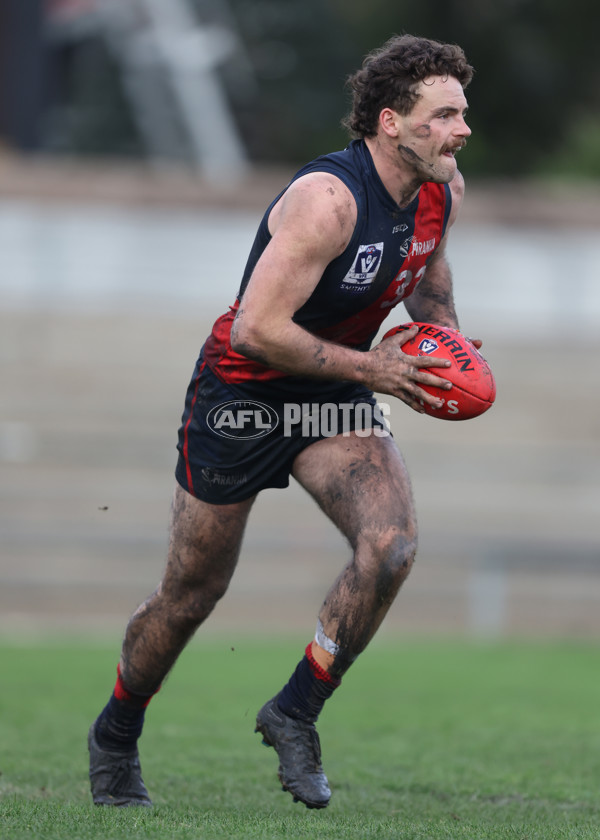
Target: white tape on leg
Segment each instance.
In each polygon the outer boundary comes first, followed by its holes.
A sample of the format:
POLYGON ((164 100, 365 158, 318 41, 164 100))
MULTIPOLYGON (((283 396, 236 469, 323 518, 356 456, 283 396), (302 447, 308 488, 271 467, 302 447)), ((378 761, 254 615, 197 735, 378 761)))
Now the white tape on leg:
POLYGON ((325 634, 323 625, 320 619, 318 619, 316 628, 315 641, 320 647, 335 657, 339 652, 340 649, 338 645, 325 634))

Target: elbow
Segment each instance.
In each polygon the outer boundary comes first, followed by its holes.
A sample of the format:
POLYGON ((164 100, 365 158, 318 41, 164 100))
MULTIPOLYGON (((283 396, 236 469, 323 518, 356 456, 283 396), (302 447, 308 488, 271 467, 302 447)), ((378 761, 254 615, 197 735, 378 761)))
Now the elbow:
POLYGON ((239 315, 234 321, 231 330, 230 341, 233 351, 242 355, 247 355, 246 351, 251 345, 251 331, 248 326, 240 322, 239 315))
POLYGON ((230 340, 231 346, 234 352, 253 360, 266 363, 262 349, 261 335, 257 324, 253 324, 249 321, 248 317, 240 318, 241 311, 236 317, 233 323, 231 331, 230 340))

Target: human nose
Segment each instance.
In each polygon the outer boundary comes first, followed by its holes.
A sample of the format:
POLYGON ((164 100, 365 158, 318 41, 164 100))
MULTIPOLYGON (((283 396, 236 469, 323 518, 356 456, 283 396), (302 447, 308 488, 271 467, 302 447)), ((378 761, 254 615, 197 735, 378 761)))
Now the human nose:
POLYGON ((460 116, 459 124, 457 128, 457 133, 466 138, 471 136, 472 132, 465 119, 464 116, 460 116))

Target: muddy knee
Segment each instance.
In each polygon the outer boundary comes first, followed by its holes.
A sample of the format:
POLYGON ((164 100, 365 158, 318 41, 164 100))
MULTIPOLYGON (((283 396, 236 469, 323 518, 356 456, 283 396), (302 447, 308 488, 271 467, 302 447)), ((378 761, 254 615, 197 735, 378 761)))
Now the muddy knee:
POLYGON ((217 579, 205 579, 199 581, 189 582, 169 593, 168 606, 171 620, 194 629, 200 625, 213 610, 217 603, 226 593, 228 586, 229 580, 217 579))
POLYGON ((382 603, 392 599, 400 586, 409 574, 415 559, 417 544, 416 536, 408 536, 395 530, 391 530, 383 534, 377 535, 365 535, 366 549, 369 558, 368 562, 376 579, 376 586, 378 598, 382 603))
POLYGON ((204 621, 227 591, 231 578, 231 574, 211 568, 192 569, 189 565, 183 569, 175 562, 171 562, 157 593, 161 603, 160 609, 171 625, 177 625, 190 631, 194 630, 204 621))
POLYGON ((380 625, 403 582, 409 573, 416 553, 416 537, 408 537, 397 529, 388 529, 385 533, 363 532, 357 543, 352 561, 347 565, 330 590, 320 612, 315 641, 330 657, 328 669, 332 676, 341 677, 366 646, 380 625))

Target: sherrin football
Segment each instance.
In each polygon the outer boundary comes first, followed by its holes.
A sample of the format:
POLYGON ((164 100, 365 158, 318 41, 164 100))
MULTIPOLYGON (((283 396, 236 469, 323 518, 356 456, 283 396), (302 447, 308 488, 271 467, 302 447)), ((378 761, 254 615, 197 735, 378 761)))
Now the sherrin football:
POLYGON ((394 327, 383 336, 383 340, 415 326, 419 328, 417 335, 402 345, 402 352, 415 356, 424 355, 451 361, 451 367, 437 369, 426 368, 433 373, 452 382, 452 390, 444 390, 428 385, 419 385, 423 390, 445 401, 439 410, 423 402, 424 412, 433 417, 448 420, 465 420, 481 415, 491 407, 495 400, 496 388, 494 377, 487 362, 472 344, 459 332, 453 329, 420 322, 412 322, 394 327))

